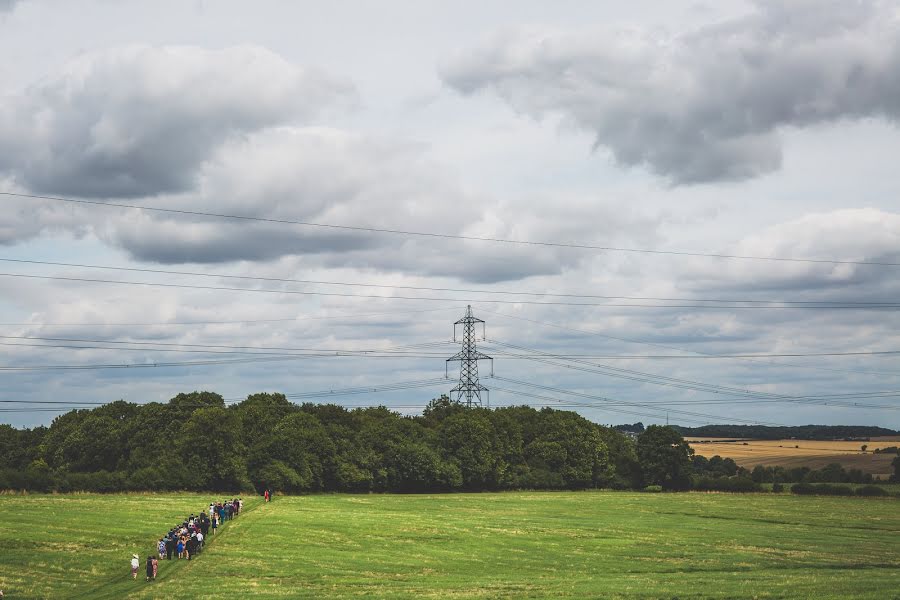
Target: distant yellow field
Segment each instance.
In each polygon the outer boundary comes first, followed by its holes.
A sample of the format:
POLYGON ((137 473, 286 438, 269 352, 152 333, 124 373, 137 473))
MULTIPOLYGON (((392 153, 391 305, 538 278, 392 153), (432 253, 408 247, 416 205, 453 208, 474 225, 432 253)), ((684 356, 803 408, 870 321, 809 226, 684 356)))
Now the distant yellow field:
POLYGON ((873 450, 891 446, 900 446, 900 436, 873 438, 869 441, 812 441, 784 439, 780 440, 766 440, 715 438, 687 438, 689 443, 697 455, 708 457, 718 455, 731 458, 740 466, 750 469, 757 465, 772 466, 781 466, 787 468, 807 466, 811 468, 821 468, 830 463, 839 463, 847 469, 856 468, 864 472, 887 477, 892 472, 891 463, 896 455, 890 454, 873 454, 873 450), (864 445, 868 446, 864 454, 860 448, 864 445))

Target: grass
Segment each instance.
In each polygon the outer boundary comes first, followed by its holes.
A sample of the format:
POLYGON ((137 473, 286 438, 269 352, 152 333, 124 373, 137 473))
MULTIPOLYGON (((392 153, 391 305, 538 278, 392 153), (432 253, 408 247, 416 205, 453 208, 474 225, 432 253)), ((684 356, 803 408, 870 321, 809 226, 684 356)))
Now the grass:
POLYGON ((872 450, 900 445, 900 437, 880 437, 867 442, 855 441, 776 440, 736 440, 727 441, 717 438, 690 438, 691 446, 697 455, 709 457, 716 455, 731 458, 740 466, 750 469, 757 465, 791 468, 806 466, 817 470, 831 463, 839 463, 846 469, 857 469, 887 479, 892 471, 891 462, 897 456, 893 454, 874 454, 872 450), (867 450, 864 454, 860 447, 867 444, 867 450))
MULTIPOLYGON (((134 552, 140 557, 139 582, 145 578, 145 558, 155 551, 155 543, 163 533, 192 513, 197 514, 213 499, 208 495, 176 494, 129 494, 113 495, 74 494, 70 495, 0 495, 0 588, 7 598, 82 598, 121 597, 133 590, 129 562, 134 552)), ((175 575, 184 565, 160 564, 160 575, 163 579, 175 575)), ((258 505, 254 498, 250 506, 258 505)))
POLYGON ((197 561, 161 564, 158 582, 131 581, 127 561, 135 550, 145 558, 159 532, 187 511, 197 510, 208 500, 204 496, 0 496, 0 537, 5 545, 0 557, 0 582, 8 597, 159 598, 347 598, 352 597, 425 598, 843 598, 900 599, 900 503, 896 499, 799 497, 782 495, 652 494, 618 492, 526 492, 518 493, 425 495, 326 495, 278 498, 268 506, 255 501, 244 515, 225 526, 197 561))

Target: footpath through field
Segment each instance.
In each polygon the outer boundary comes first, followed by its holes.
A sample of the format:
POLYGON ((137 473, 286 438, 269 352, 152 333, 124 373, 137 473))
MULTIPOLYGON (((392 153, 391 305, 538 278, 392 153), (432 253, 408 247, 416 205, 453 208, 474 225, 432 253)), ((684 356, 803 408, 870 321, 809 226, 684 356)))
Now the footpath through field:
MULTIPOLYGON (((258 497, 244 503, 244 507, 239 516, 221 523, 216 534, 211 533, 207 536, 204 550, 191 560, 160 560, 160 568, 156 579, 151 582, 144 581, 144 568, 143 554, 139 554, 140 566, 137 580, 125 581, 117 574, 81 593, 72 596, 73 600, 109 600, 128 597, 199 597, 192 579, 189 575, 190 568, 195 565, 209 569, 215 569, 216 557, 204 558, 209 554, 214 554, 213 550, 227 539, 233 530, 237 529, 243 518, 263 505, 258 497), (164 594, 156 590, 162 583, 167 581, 173 583, 177 589, 174 594, 164 594)), ((156 545, 159 536, 148 540, 148 544, 152 546, 156 545)), ((198 506, 193 513, 205 510, 207 506, 198 506)))

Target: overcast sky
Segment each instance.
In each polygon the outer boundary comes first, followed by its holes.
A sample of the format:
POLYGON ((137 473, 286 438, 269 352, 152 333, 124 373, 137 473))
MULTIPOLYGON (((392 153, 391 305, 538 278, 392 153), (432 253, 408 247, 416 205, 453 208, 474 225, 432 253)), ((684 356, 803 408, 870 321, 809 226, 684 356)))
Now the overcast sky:
MULTIPOLYGON (((900 7, 897 3, 842 0, 766 2, 342 2, 147 2, 0 0, 0 191, 270 219, 252 222, 0 195, 0 367, 121 365, 241 359, 232 346, 354 350, 430 344, 401 357, 338 357, 146 368, 1 371, 3 410, 22 407, 7 401, 165 401, 177 393, 207 388, 234 400, 258 391, 297 393, 443 377, 454 323, 469 303, 485 322, 496 376, 583 394, 579 397, 486 378, 492 405, 578 401, 577 411, 600 423, 665 422, 682 423, 877 424, 900 429, 900 394, 851 401, 890 409, 812 404, 794 397, 900 391, 900 354, 719 359, 709 355, 882 352, 900 349, 897 309, 839 309, 848 302, 896 302, 900 296, 900 266, 750 260, 510 244, 287 225, 284 220, 457 235, 690 253, 900 263, 900 7), (502 343, 556 354, 597 356, 676 355, 708 358, 595 358, 587 362, 632 370, 618 377, 589 364, 504 357, 502 343), (233 279, 222 275, 379 285, 580 295, 529 296, 233 279), (716 308, 708 299, 839 303, 825 308, 716 308), (17 263, 9 259, 192 272, 181 275, 17 263), (712 393, 710 385, 788 396, 790 402, 740 400, 737 391, 712 393), (71 279, 143 281, 167 286, 140 286, 71 279), (264 289, 268 292, 184 288, 177 285, 264 289), (672 298, 676 301, 605 299, 595 296, 672 298), (496 388, 525 390, 546 398, 519 396, 496 388)), ((340 397, 346 405, 385 404, 407 413, 454 386, 452 380, 428 388, 340 397)), ((53 411, 5 412, 0 421, 21 425, 49 424, 53 411)))

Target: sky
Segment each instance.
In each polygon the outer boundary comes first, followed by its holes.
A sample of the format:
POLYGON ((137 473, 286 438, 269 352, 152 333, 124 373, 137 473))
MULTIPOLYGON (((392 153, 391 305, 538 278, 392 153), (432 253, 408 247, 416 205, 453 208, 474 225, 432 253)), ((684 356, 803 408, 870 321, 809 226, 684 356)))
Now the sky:
POLYGON ((181 391, 214 390, 230 401, 263 391, 298 394, 360 387, 370 392, 312 399, 354 406, 383 404, 409 415, 454 386, 459 364, 444 361, 459 350, 452 329, 469 304, 486 325, 478 349, 495 358, 478 366, 492 406, 524 403, 565 407, 600 423, 720 423, 900 425, 900 321, 896 304, 900 290, 900 130, 900 3, 848 0, 673 2, 253 2, 0 0, 0 247, 0 421, 22 426, 42 425, 77 403, 166 401, 181 391))

